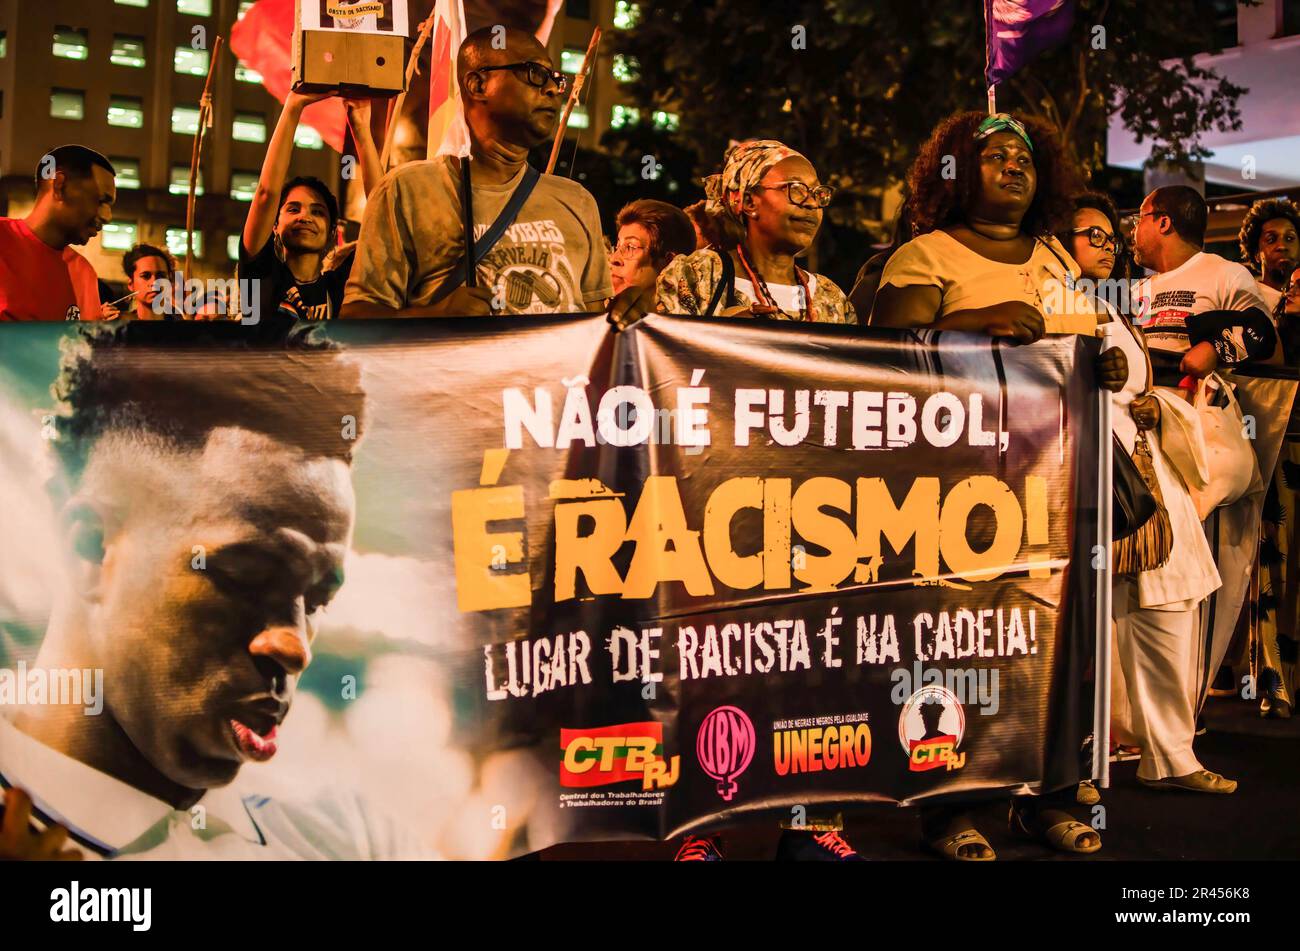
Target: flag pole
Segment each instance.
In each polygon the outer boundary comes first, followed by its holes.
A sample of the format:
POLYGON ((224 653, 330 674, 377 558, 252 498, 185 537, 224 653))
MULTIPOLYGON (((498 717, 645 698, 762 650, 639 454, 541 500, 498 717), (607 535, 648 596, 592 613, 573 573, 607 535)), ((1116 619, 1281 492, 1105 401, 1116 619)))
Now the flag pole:
POLYGON ((546 174, 552 174, 556 165, 571 113, 577 101, 593 63, 597 52, 602 30, 597 26, 594 30, 579 73, 575 76, 572 89, 559 120, 546 170, 546 174))
POLYGON ((383 148, 380 159, 380 167, 382 171, 387 172, 395 137, 395 131, 412 79, 418 72, 418 62, 420 54, 433 29, 436 15, 436 4, 434 10, 421 25, 406 68, 405 87, 397 96, 389 111, 390 118, 386 125, 383 148))
MULTIPOLYGON (((987 79, 991 63, 990 59, 992 43, 989 28, 989 8, 992 0, 983 0, 983 8, 985 31, 986 66, 985 75, 987 79)), ((995 84, 990 83, 987 87, 987 105, 989 116, 995 115, 997 111, 995 84)))
POLYGON ((181 271, 182 284, 181 291, 182 306, 185 298, 185 285, 192 265, 193 253, 197 182, 203 140, 205 136, 205 130, 212 126, 212 83, 223 42, 222 36, 218 35, 215 40, 204 88, 200 101, 199 113, 192 151, 188 188, 186 219, 186 254, 184 267, 181 271))

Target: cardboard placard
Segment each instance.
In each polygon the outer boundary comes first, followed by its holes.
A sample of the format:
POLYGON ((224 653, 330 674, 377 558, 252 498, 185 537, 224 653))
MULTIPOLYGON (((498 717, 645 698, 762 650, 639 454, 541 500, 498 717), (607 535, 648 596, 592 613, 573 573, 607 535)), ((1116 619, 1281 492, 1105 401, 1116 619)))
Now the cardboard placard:
POLYGON ((322 92, 340 88, 348 94, 373 98, 396 95, 405 89, 405 42, 409 32, 407 0, 296 0, 293 50, 292 89, 301 92, 322 92))

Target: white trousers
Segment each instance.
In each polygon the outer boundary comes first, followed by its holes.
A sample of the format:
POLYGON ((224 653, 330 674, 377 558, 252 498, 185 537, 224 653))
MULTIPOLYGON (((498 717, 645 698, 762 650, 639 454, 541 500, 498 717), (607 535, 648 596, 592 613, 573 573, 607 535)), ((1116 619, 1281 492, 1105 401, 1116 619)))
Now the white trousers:
POLYGON ((1199 629, 1199 608, 1181 611, 1165 611, 1139 608, 1136 587, 1130 580, 1116 578, 1113 591, 1113 612, 1117 647, 1125 685, 1126 705, 1116 697, 1116 718, 1125 723, 1142 749, 1138 777, 1152 780, 1185 775, 1203 769, 1192 750, 1195 731, 1195 712, 1187 682, 1193 672, 1199 629))

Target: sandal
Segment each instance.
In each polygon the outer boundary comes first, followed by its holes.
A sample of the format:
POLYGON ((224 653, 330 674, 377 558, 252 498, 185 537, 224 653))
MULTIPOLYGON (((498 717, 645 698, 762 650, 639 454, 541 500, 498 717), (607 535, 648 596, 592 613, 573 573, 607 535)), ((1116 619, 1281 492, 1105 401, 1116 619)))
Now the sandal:
POLYGON ((1078 854, 1090 854, 1101 850, 1100 836, 1092 827, 1076 820, 1061 810, 1049 809, 1038 811, 1031 821, 1012 805, 1008 819, 1011 831, 1023 837, 1045 844, 1054 849, 1064 852, 1078 854), (1079 845, 1084 835, 1092 835, 1096 840, 1091 847, 1079 845))
POLYGON ((982 862, 995 860, 996 856, 990 845, 980 832, 973 828, 969 828, 944 837, 923 842, 924 848, 946 860, 966 862, 982 862), (972 856, 960 854, 960 849, 967 846, 983 846, 990 853, 985 856, 972 856))

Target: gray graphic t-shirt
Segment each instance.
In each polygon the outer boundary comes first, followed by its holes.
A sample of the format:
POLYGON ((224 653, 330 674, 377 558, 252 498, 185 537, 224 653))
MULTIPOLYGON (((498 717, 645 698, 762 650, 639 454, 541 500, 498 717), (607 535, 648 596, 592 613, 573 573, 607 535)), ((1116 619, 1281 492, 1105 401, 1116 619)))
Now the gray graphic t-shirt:
MULTIPOLYGON (((368 199, 355 259, 344 304, 369 302, 396 309, 426 306, 441 298, 447 284, 461 277, 464 248, 458 159, 444 156, 401 166, 388 174, 368 199)), ((573 313, 589 310, 613 294, 596 201, 580 184, 560 177, 543 174, 510 227, 477 268, 479 285, 496 290, 505 314, 573 313)), ((492 225, 523 177, 523 168, 513 181, 494 187, 473 186, 476 240, 492 225)))

